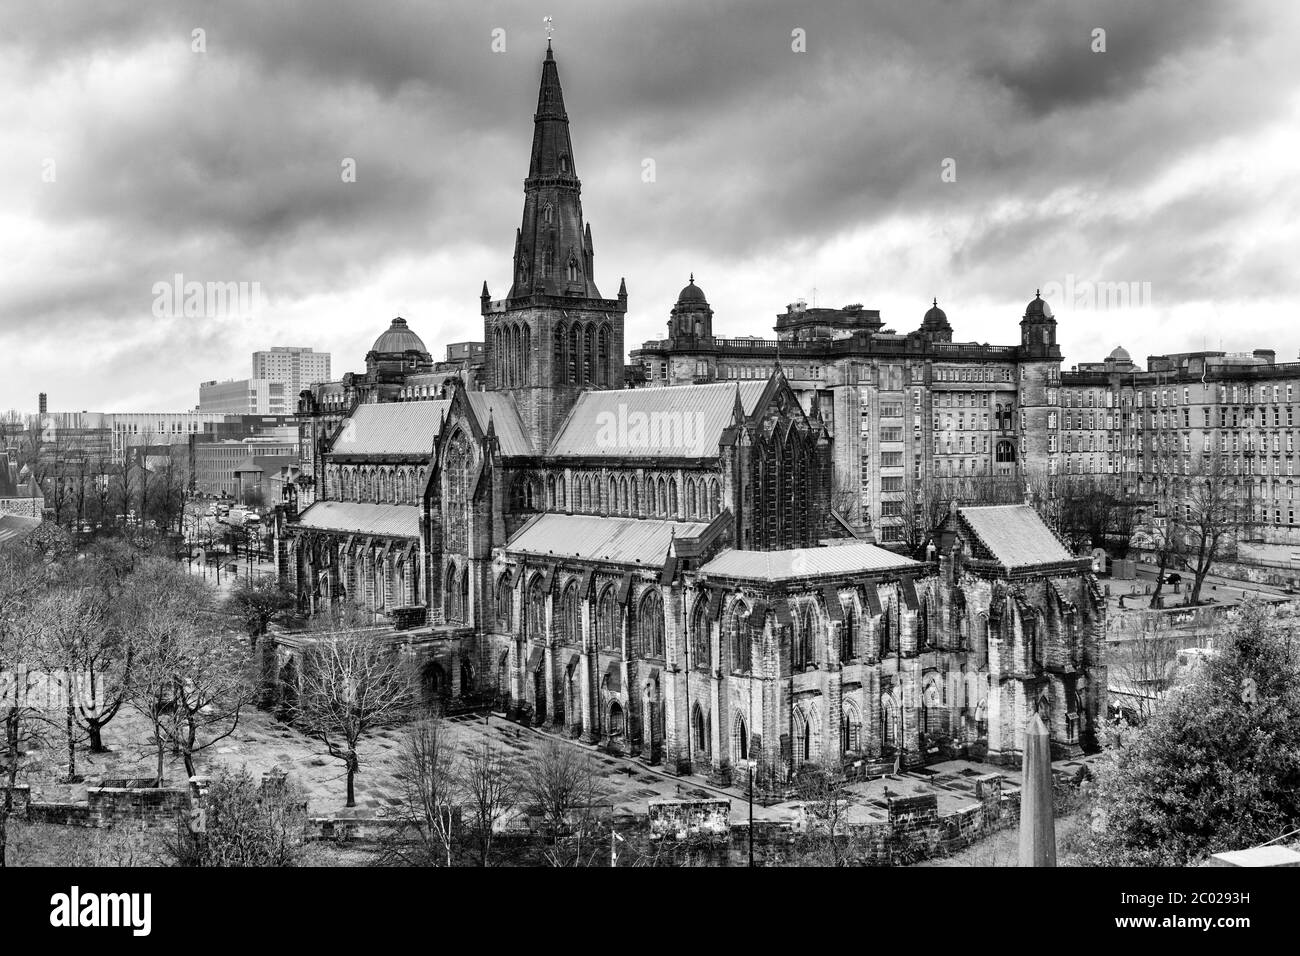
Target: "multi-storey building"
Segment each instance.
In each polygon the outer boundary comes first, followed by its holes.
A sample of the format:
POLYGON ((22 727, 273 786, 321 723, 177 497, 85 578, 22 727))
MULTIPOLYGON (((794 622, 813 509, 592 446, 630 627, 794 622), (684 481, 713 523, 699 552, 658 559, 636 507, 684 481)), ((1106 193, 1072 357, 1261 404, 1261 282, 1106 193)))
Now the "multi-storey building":
POLYGON ((260 378, 251 378, 222 381, 212 381, 201 383, 198 411, 228 414, 276 415, 291 414, 294 408, 294 393, 284 381, 260 378))
POLYGON ((264 379, 284 383, 286 394, 290 401, 296 401, 296 396, 304 389, 314 384, 330 381, 331 354, 316 352, 310 347, 274 346, 269 350, 262 350, 252 353, 252 380, 264 379))
POLYGON ((808 413, 815 409, 834 439, 832 498, 837 519, 860 534, 873 527, 877 541, 888 543, 903 540, 904 508, 917 508, 914 493, 926 478, 999 479, 1022 477, 1032 467, 1054 474, 1058 449, 1053 423, 1059 412, 1060 353, 1055 320, 1047 303, 1036 294, 1021 319, 1021 344, 1005 346, 955 342, 946 313, 934 302, 915 331, 901 335, 885 328, 879 312, 854 304, 841 309, 809 308, 800 300, 776 318, 776 339, 728 338, 713 335, 713 311, 692 276, 670 313, 667 339, 644 343, 631 357, 645 367, 645 385, 765 378, 778 364, 808 413))
POLYGON ((1274 351, 1262 349, 1247 353, 1208 351, 1149 356, 1143 371, 1123 348, 1117 348, 1103 362, 1083 363, 1062 374, 1060 432, 1064 474, 1112 475, 1118 486, 1140 499, 1173 495, 1197 475, 1216 468, 1227 474, 1238 504, 1237 536, 1300 544, 1300 528, 1294 491, 1300 476, 1296 472, 1296 402, 1300 400, 1300 363, 1276 363, 1274 351))
POLYGON ((235 417, 222 412, 189 411, 185 412, 163 412, 109 413, 105 415, 105 423, 112 431, 112 449, 113 461, 118 464, 125 463, 128 448, 143 445, 187 444, 192 436, 200 435, 211 426, 225 423, 235 417))

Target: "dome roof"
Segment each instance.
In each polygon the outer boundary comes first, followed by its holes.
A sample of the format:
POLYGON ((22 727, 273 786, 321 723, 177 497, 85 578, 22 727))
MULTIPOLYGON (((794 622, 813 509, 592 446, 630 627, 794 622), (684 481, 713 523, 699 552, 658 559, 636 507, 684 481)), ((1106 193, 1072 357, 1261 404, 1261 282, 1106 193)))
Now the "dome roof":
POLYGON ((702 289, 694 284, 693 274, 692 272, 689 284, 681 290, 677 302, 678 306, 694 304, 702 305, 707 307, 708 303, 702 289))
POLYGON ((933 306, 925 313, 922 328, 929 329, 938 327, 947 328, 949 325, 947 317, 945 312, 937 306, 937 297, 933 302, 933 306))
POLYGON ((1049 304, 1041 298, 1040 291, 1036 291, 1035 298, 1029 302, 1026 309, 1024 318, 1036 318, 1053 319, 1053 314, 1049 304))
POLYGON ((1121 346, 1117 346, 1108 356, 1108 360, 1112 360, 1118 363, 1132 363, 1131 354, 1121 346))
POLYGON ((400 316, 393 320, 389 328, 376 339, 371 350, 378 353, 401 353, 412 350, 423 353, 427 352, 424 344, 418 335, 408 328, 406 321, 400 316))

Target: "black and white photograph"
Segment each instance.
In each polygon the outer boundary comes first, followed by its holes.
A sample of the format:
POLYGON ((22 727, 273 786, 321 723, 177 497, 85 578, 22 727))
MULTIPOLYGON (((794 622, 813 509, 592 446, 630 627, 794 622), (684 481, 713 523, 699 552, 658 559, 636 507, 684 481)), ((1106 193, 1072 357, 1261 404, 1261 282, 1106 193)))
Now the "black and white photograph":
POLYGON ((286 940, 290 920, 331 941, 319 896, 356 885, 360 898, 486 907, 478 922, 501 920, 480 870, 571 869, 572 890, 635 914, 732 910, 741 930, 759 932, 762 886, 806 910, 776 870, 835 868, 828 906, 924 934, 941 911, 987 922, 1022 905, 1051 934, 1183 929, 1227 941, 1285 921, 1265 906, 1278 869, 1300 867, 1300 269, 1300 7, 1290 0, 696 0, 370 0, 53 0, 0 6, 0 874, 0 895, 31 926, 88 940, 140 938, 194 942, 195 899, 218 926, 240 910, 216 876, 226 867, 285 925, 242 931, 286 940), (690 883, 591 873, 676 868, 690 883))

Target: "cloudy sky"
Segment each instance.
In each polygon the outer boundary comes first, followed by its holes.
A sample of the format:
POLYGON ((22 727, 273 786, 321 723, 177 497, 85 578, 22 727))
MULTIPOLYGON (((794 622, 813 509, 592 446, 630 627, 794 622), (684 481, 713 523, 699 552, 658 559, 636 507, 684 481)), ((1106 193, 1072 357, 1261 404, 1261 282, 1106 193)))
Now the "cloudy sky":
POLYGON ((1011 344, 1034 288, 1052 289, 1067 364, 1099 357, 1121 342, 1136 356, 1187 349, 1272 347, 1287 361, 1300 351, 1300 57, 1300 5, 1291 0, 1227 3, 1200 0, 799 2, 438 2, 50 0, 0 7, 0 409, 32 410, 42 389, 55 410, 179 410, 194 407, 200 380, 248 376, 251 350, 277 344, 309 345, 333 353, 335 375, 363 366, 364 353, 394 315, 403 315, 437 356, 446 342, 482 338, 478 291, 506 292, 545 41, 541 16, 550 16, 602 293, 613 296, 623 275, 629 290, 628 342, 661 336, 676 293, 692 270, 710 298, 719 334, 769 334, 776 314, 794 299, 880 308, 888 327, 911 330, 937 295, 961 340, 1011 344), (155 316, 155 286, 181 273, 186 281, 259 283, 255 315, 155 316), (1090 308, 1087 293, 1099 283, 1131 283, 1138 301, 1090 308), (344 159, 356 160, 356 182, 342 182, 344 159), (805 31, 806 52, 794 52, 793 30, 805 31), (643 182, 644 159, 654 160, 655 181, 643 182))

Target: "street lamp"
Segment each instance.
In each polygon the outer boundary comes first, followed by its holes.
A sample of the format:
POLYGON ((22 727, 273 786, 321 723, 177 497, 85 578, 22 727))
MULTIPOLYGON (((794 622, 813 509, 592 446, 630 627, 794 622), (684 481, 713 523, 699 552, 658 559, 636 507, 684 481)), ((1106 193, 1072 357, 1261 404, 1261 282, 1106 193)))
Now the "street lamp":
POLYGON ((748 866, 752 868, 754 864, 753 851, 754 842, 753 833, 753 773, 757 763, 756 759, 751 758, 740 761, 747 769, 748 824, 748 866))

